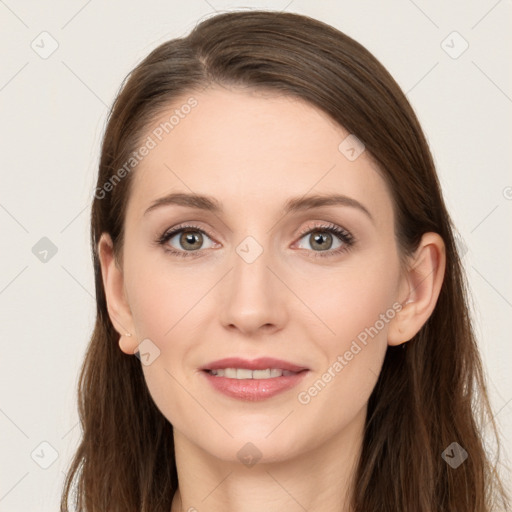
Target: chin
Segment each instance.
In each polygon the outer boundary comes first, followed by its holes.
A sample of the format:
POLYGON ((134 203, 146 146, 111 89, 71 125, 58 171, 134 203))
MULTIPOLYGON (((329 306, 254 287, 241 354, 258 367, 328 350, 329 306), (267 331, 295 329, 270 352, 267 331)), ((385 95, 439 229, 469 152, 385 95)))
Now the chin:
POLYGON ((241 463, 251 467, 255 464, 268 464, 285 461, 295 457, 300 454, 301 444, 296 437, 291 436, 285 430, 282 434, 274 433, 267 437, 269 430, 263 434, 254 429, 249 429, 245 428, 238 432, 232 431, 234 437, 213 446, 203 446, 203 448, 214 456, 221 460, 229 462, 241 463))

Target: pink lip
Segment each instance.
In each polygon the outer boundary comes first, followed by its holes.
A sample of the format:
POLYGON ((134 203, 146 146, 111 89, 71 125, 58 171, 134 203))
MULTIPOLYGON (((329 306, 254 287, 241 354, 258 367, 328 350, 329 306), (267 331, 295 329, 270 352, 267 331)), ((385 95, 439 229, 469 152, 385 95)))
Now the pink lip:
POLYGON ((207 364, 200 368, 202 370, 209 370, 229 368, 235 368, 255 370, 261 370, 271 368, 276 369, 287 370, 295 372, 299 372, 303 370, 307 370, 309 368, 303 366, 299 366, 286 361, 268 357, 263 357, 250 361, 235 357, 231 357, 215 361, 207 364))
POLYGON ((202 373, 210 384, 218 391, 230 397, 250 401, 256 401, 263 400, 290 389, 296 386, 304 377, 308 373, 308 369, 288 362, 272 358, 268 358, 264 357, 251 361, 244 360, 239 358, 227 358, 210 363, 201 368, 202 373), (207 370, 223 369, 225 368, 242 368, 254 370, 261 370, 270 368, 286 370, 296 372, 294 375, 275 377, 267 379, 236 379, 211 375, 207 370))

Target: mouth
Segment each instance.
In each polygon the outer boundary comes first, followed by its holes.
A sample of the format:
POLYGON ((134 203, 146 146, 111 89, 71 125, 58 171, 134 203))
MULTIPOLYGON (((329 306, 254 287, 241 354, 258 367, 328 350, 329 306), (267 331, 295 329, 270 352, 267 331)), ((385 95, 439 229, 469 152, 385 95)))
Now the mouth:
MULTIPOLYGON (((271 368, 260 370, 252 370, 244 368, 226 368, 222 369, 203 370, 213 376, 220 377, 224 377, 232 379, 244 380, 253 379, 267 379, 285 376, 295 375, 301 372, 293 372, 293 371, 276 368, 271 368)), ((307 371, 306 369, 301 371, 307 371)))
POLYGON ((296 386, 310 370, 306 367, 273 358, 262 358, 251 361, 235 358, 227 358, 204 365, 200 370, 213 389, 229 397, 249 401, 257 401, 269 398, 296 386))
MULTIPOLYGON (((237 357, 229 357, 214 361, 209 363, 201 367, 200 370, 215 371, 213 370, 228 372, 230 378, 253 378, 244 370, 272 372, 280 371, 296 373, 308 369, 307 367, 286 361, 270 357, 262 357, 252 360, 248 360, 237 357), (236 370, 236 376, 234 372, 236 370)), ((255 378, 265 378, 262 373, 262 377, 255 378)), ((271 375, 274 376, 281 376, 279 375, 271 375)), ((271 376, 265 377, 270 378, 271 376)))

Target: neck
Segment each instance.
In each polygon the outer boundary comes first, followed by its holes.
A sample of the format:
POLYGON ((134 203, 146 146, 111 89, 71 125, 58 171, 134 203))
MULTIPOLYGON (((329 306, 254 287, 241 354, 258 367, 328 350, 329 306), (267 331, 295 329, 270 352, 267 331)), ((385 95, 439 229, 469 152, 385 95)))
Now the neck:
POLYGON ((361 452, 366 407, 360 412, 344 430, 324 440, 313 439, 312 448, 291 459, 270 461, 264 457, 252 467, 246 466, 237 461, 220 460, 193 443, 179 431, 174 430, 174 439, 179 488, 174 497, 171 512, 197 512, 205 510, 209 512, 261 512, 280 512, 284 510, 292 510, 314 512, 350 512, 350 500, 353 490, 353 478, 361 452))

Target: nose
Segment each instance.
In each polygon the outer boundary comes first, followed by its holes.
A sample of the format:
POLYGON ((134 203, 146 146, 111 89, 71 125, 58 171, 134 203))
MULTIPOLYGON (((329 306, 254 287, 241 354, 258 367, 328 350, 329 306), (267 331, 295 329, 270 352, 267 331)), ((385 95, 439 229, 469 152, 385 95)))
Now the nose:
POLYGON ((236 330, 247 336, 257 336, 259 332, 268 335, 283 328, 287 319, 286 301, 290 299, 286 287, 280 279, 275 275, 279 273, 265 250, 253 261, 246 257, 242 251, 233 255, 231 270, 223 280, 220 290, 219 304, 221 309, 220 320, 227 329, 236 330))

